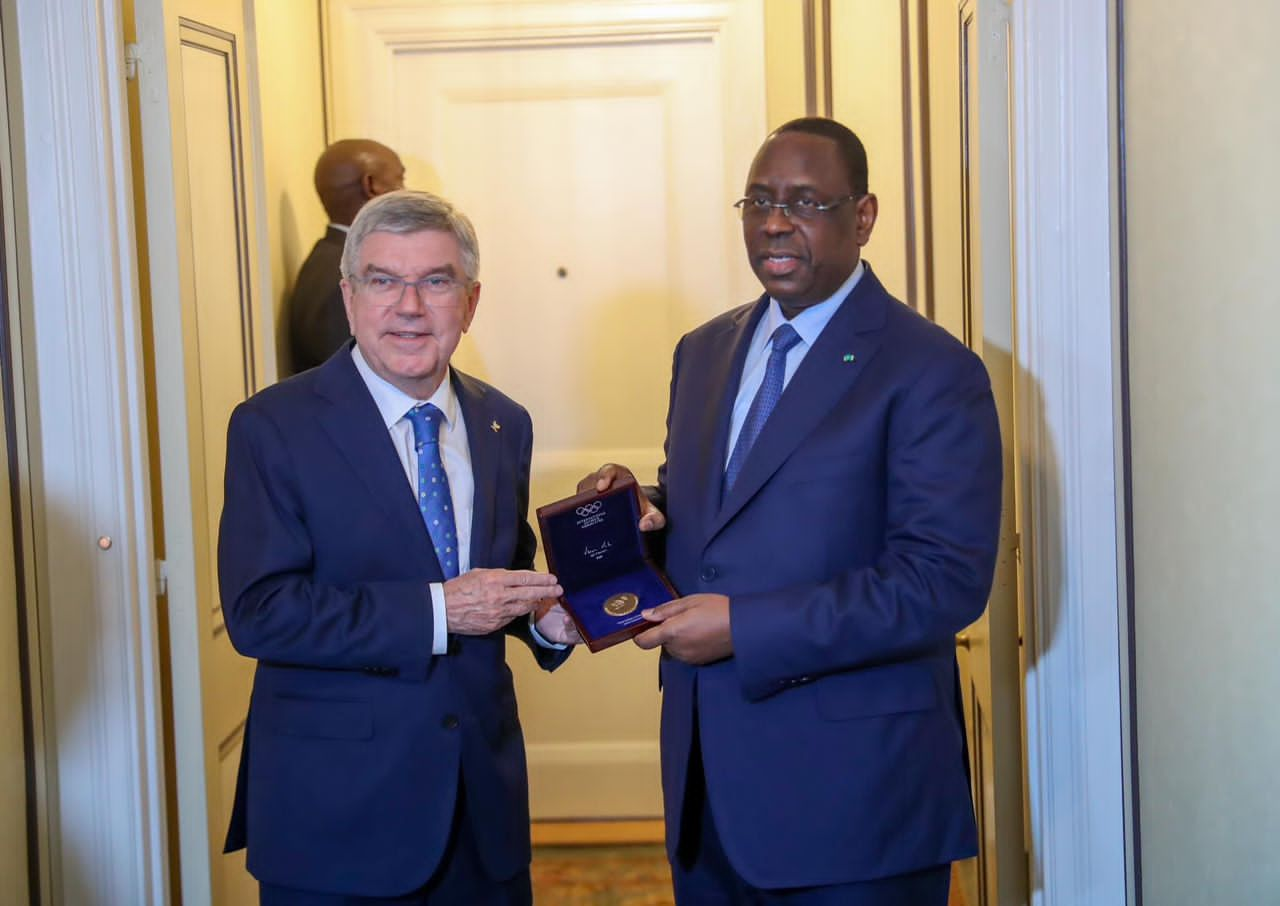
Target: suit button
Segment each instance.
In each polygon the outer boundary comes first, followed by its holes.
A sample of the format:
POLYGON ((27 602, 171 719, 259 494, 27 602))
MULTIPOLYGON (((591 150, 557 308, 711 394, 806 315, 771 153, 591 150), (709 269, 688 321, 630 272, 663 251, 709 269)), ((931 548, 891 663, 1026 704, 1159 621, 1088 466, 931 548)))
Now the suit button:
POLYGON ((701 581, 708 582, 714 581, 718 576, 718 570, 713 566, 709 565, 705 565, 700 572, 701 581))
POLYGON ((441 724, 444 729, 452 730, 457 728, 459 725, 459 720, 457 716, 452 714, 448 714, 442 719, 441 724))

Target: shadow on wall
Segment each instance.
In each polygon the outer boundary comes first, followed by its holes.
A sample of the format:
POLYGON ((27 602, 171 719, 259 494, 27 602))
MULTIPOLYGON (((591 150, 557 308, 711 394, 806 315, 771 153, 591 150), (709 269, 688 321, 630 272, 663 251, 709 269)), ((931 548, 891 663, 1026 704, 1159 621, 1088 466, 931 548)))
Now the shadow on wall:
MULTIPOLYGON (((988 348, 986 358, 1016 376, 1016 421, 1014 427, 1019 436, 1021 457, 1014 464, 1022 497, 1020 523, 1022 555, 1018 578, 1023 607, 1022 644, 1024 691, 1025 696, 1025 676, 1038 668, 1036 653, 1053 651, 1059 631, 1065 593, 1062 565, 1067 560, 1061 549, 1064 536, 1060 465, 1057 459, 1056 444, 1044 419, 1044 402, 1039 382, 1001 349, 993 356, 988 348)), ((1032 899, 1043 889, 1043 872, 1040 860, 1034 852, 1029 860, 1028 884, 1032 899)), ((1024 707, 1023 750, 1026 758, 1027 732, 1024 707)))
POLYGON ((293 365, 289 341, 288 302, 298 272, 311 246, 302 247, 304 241, 298 234, 298 220, 291 196, 287 193, 281 193, 279 207, 279 226, 281 241, 282 275, 280 285, 273 294, 275 337, 278 373, 272 380, 278 380, 281 375, 293 373, 293 365))

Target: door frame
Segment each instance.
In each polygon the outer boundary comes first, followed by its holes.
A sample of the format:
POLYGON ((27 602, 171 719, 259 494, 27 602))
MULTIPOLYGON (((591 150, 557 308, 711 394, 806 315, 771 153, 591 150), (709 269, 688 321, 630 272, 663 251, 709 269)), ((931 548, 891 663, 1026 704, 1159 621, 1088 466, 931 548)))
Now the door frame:
MULTIPOLYGON (((41 650, 59 655, 57 668, 43 672, 49 800, 55 890, 92 881, 104 901, 164 903, 167 869, 155 602, 137 277, 134 250, 119 0, 3 0, 20 54, 22 110, 14 119, 22 244, 13 250, 31 289, 23 305, 34 457, 41 650), (67 618, 75 608, 90 608, 97 621, 67 618), (95 545, 103 534, 114 538, 108 552, 95 545)), ((1026 461, 1040 465, 1024 476, 1034 534, 1024 540, 1035 568, 1028 577, 1027 714, 1032 903, 1053 906, 1130 903, 1135 866, 1128 752, 1130 628, 1126 610, 1118 304, 1120 284, 1115 20, 1118 0, 1012 0, 1017 298, 1019 363, 1029 391, 1021 395, 1026 461)), ((164 59, 143 57, 163 77, 164 59)))
POLYGON ((30 492, 33 658, 36 826, 29 839, 45 902, 166 903, 168 870, 155 577, 151 529, 139 303, 132 206, 122 18, 120 0, 78 0, 74 3, 5 0, 2 7, 16 97, 10 99, 17 242, 12 251, 24 292, 17 298, 22 397, 16 402, 26 416, 28 449, 19 480, 30 492))
POLYGON ((1126 589, 1123 422, 1119 288, 1122 281, 1117 47, 1113 27, 1121 0, 1012 0, 1015 248, 1018 366, 1024 378, 1019 399, 1028 513, 1025 658, 1031 903, 1040 904, 1131 904, 1136 865, 1129 751, 1131 711, 1128 676, 1132 648, 1126 589))

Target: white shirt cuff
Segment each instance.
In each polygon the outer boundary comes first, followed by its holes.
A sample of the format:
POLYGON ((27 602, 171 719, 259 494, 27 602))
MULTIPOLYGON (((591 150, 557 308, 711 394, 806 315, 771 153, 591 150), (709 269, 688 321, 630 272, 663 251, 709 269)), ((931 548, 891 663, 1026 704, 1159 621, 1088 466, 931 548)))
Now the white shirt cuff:
POLYGON ((531 612, 528 617, 530 632, 535 642, 541 647, 556 650, 563 650, 569 646, 564 644, 552 642, 544 638, 539 632, 536 627, 536 621, 535 614, 531 612))
POLYGON ((432 655, 443 655, 448 653, 448 642, 447 619, 445 605, 445 597, 442 583, 430 583, 429 587, 432 601, 433 619, 433 640, 432 655))

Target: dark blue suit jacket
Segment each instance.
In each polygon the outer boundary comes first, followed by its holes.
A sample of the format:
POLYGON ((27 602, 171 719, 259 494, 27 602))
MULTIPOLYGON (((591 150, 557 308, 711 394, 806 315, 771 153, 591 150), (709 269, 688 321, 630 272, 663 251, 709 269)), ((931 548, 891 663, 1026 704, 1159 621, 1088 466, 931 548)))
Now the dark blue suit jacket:
POLYGON ((287 307, 288 318, 291 374, 295 374, 323 363, 351 337, 340 287, 340 264, 346 233, 330 224, 322 238, 318 240, 299 270, 287 307))
MULTIPOLYGON (((248 868, 257 879, 284 887, 389 897, 426 883, 446 848, 461 774, 485 867, 496 880, 526 868, 530 858, 527 780, 524 749, 502 632, 483 637, 451 637, 448 655, 432 656, 433 628, 428 583, 443 580, 426 530, 386 428, 350 356, 350 343, 320 367, 268 388, 238 406, 231 417, 218 559, 222 606, 230 639, 240 654, 258 659, 228 850, 248 845, 248 868)), ((536 542, 526 519, 532 437, 528 412, 493 388, 454 370, 454 384, 466 423, 476 491, 470 550, 472 567, 529 568, 536 542)), ((544 667, 553 668, 568 654, 535 646, 522 618, 507 628, 525 638, 544 667)))
POLYGON ((977 850, 954 649, 954 635, 983 612, 993 573, 1001 502, 1001 442, 988 377, 978 357, 938 327, 889 296, 869 268, 798 368, 743 466, 733 490, 721 499, 730 415, 749 343, 768 298, 722 315, 684 337, 675 351, 666 452, 655 500, 668 516, 665 565, 680 593, 714 592, 731 596, 732 658, 697 668, 663 656, 662 748, 668 847, 676 851, 695 715, 711 805, 726 853, 742 877, 762 888, 828 885, 899 874, 973 855, 977 850))

